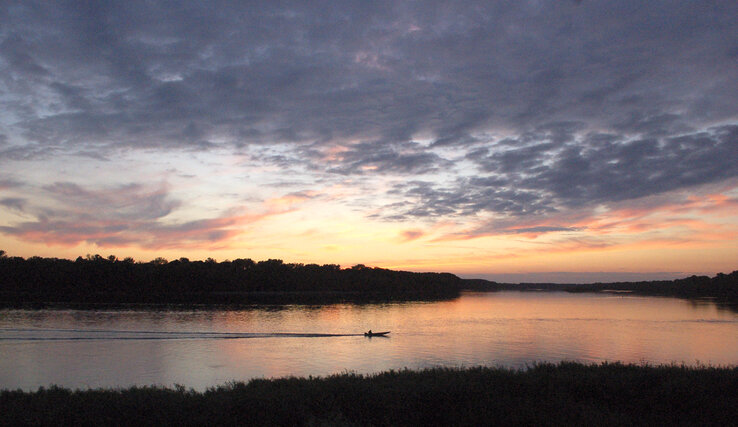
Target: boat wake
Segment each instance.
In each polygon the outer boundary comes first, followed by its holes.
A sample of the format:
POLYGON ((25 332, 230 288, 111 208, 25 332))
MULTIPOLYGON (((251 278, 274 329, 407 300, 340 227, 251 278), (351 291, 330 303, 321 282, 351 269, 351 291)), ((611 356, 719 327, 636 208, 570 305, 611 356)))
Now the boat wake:
POLYGON ((361 336, 364 334, 341 334, 271 332, 261 333, 234 332, 190 331, 156 331, 122 330, 78 329, 53 329, 31 328, 0 328, 0 341, 79 341, 102 340, 199 340, 232 339, 275 338, 319 338, 361 336))

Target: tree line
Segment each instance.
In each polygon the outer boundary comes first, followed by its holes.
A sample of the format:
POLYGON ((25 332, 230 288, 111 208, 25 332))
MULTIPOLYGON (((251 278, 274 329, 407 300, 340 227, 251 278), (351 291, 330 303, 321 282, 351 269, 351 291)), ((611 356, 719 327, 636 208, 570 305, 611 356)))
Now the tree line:
POLYGON ((544 283, 501 283, 480 279, 469 279, 463 280, 463 289, 478 291, 495 291, 508 290, 523 291, 536 290, 578 292, 605 292, 609 291, 626 292, 642 295, 649 295, 668 296, 692 299, 709 297, 738 309, 738 270, 729 274, 719 273, 712 277, 695 275, 681 279, 649 281, 596 283, 586 284, 544 283))
POLYGON ((238 259, 219 262, 211 258, 193 261, 183 258, 171 261, 160 257, 148 262, 137 262, 131 258, 119 259, 115 256, 88 255, 73 260, 33 256, 27 259, 7 256, 4 251, 0 251, 0 300, 8 303, 37 302, 95 302, 206 303, 316 302, 324 300, 351 300, 374 299, 379 300, 448 298, 458 296, 462 280, 450 273, 417 273, 367 267, 361 264, 346 269, 334 264, 319 265, 315 264, 285 263, 277 258, 256 262, 250 259, 238 259))
POLYGON ((650 295, 676 296, 686 298, 711 297, 721 300, 738 303, 738 270, 728 274, 718 273, 713 277, 695 275, 681 279, 654 281, 599 283, 569 286, 566 290, 571 292, 614 291, 628 291, 639 294, 650 295))

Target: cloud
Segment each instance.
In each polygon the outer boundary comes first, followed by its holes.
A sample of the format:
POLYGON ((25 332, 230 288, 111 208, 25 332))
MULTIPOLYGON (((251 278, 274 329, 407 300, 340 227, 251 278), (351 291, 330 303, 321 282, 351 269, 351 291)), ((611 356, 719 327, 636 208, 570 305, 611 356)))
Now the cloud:
POLYGON ((283 196, 268 199, 265 203, 275 209, 280 209, 289 208, 292 206, 317 197, 321 194, 316 191, 306 190, 289 193, 283 196))
POLYGON ((0 150, 0 162, 35 160, 46 160, 51 158, 55 154, 59 152, 58 148, 56 147, 35 143, 24 145, 12 145, 0 150))
POLYGON ((730 2, 686 5, 676 8, 660 3, 587 4, 520 2, 505 5, 471 1, 458 4, 451 13, 442 3, 368 5, 360 2, 344 2, 317 8, 305 5, 219 3, 215 8, 188 1, 172 7, 135 1, 117 4, 34 6, 20 2, 3 14, 0 47, 5 85, 11 88, 16 125, 29 141, 45 144, 209 149, 212 145, 305 141, 368 140, 382 142, 409 141, 417 131, 432 134, 437 145, 475 144, 479 130, 499 125, 523 132, 547 120, 576 120, 628 134, 664 135, 735 117, 735 29, 731 18, 738 9, 730 2))
MULTIPOLYGON (((563 146, 537 169, 530 171, 518 170, 523 176, 516 182, 524 187, 540 190, 550 194, 564 205, 573 207, 589 204, 631 199, 657 194, 681 188, 721 181, 738 175, 738 170, 729 166, 738 156, 738 126, 725 126, 703 132, 658 139, 615 140, 603 143, 595 134, 592 141, 586 137, 576 143, 563 146)), ((492 162, 485 167, 494 167, 492 162)))
POLYGON ((0 232, 27 241, 49 245, 74 246, 84 243, 91 244, 101 247, 110 247, 133 246, 150 249, 200 247, 225 242, 242 232, 238 227, 257 217, 240 216, 228 216, 207 220, 190 221, 173 225, 167 225, 154 221, 119 221, 104 219, 83 220, 84 222, 41 219, 22 223, 11 226, 0 226, 0 232))
POLYGON ((12 210, 23 212, 27 201, 25 198, 10 197, 0 199, 0 205, 12 210))
MULTIPOLYGON (((530 235, 578 230, 578 220, 621 203, 667 195, 736 178, 738 153, 738 44, 738 3, 726 1, 687 3, 676 7, 666 2, 460 2, 451 9, 440 0, 419 3, 347 1, 322 5, 183 1, 175 5, 132 1, 54 4, 18 2, 0 11, 0 163, 49 162, 62 156, 113 165, 131 150, 145 158, 150 149, 213 153, 219 150, 252 157, 240 169, 274 168, 262 173, 263 186, 296 183, 287 191, 352 180, 352 185, 373 191, 348 201, 366 208, 371 218, 391 221, 462 220, 477 233, 517 233, 530 235)), ((67 235, 71 241, 154 242, 156 232, 176 243, 176 232, 188 232, 191 240, 227 239, 234 230, 228 216, 167 226, 166 217, 186 202, 172 199, 167 188, 131 184, 98 190, 62 182, 36 188, 36 196, 54 200, 36 222, 3 228, 5 233, 67 235)), ((301 202, 310 198, 295 194, 272 198, 272 204, 301 202)), ((660 206, 670 206, 674 200, 660 200, 660 206)))
POLYGON ((11 178, 0 178, 0 190, 4 190, 17 188, 22 186, 23 184, 21 182, 11 178))
POLYGON ((224 243, 243 232, 243 226, 280 212, 247 213, 236 211, 227 212, 217 218, 201 219, 175 223, 164 219, 181 205, 180 201, 172 199, 165 184, 152 187, 136 183, 92 190, 70 182, 58 182, 43 188, 44 192, 56 201, 52 208, 32 205, 25 199, 8 198, 0 200, 0 204, 35 215, 37 219, 0 227, 0 233, 13 236, 23 240, 50 245, 72 246, 84 243, 93 244, 101 247, 134 246, 151 249, 168 248, 183 248, 224 243))
POLYGON ((447 185, 438 185, 432 182, 424 181, 412 181, 405 183, 399 183, 394 186, 393 193, 401 196, 405 202, 391 204, 384 207, 385 212, 383 216, 389 219, 402 220, 416 218, 439 219, 445 217, 471 216, 480 213, 489 212, 505 215, 521 216, 528 214, 541 215, 555 210, 552 206, 548 206, 546 200, 541 200, 538 194, 530 191, 511 188, 498 184, 502 182, 495 179, 461 178, 447 185))
POLYGON ((416 143, 405 143, 398 147, 380 144, 376 143, 362 143, 356 144, 340 152, 329 165, 328 172, 346 175, 355 174, 392 174, 403 175, 410 174, 417 175, 435 172, 444 167, 450 167, 452 163, 434 153, 422 151, 416 143))
POLYGON ((52 213, 54 217, 67 217, 72 216, 80 220, 94 219, 97 217, 122 221, 129 220, 154 220, 166 216, 179 206, 180 202, 169 197, 167 185, 163 184, 153 188, 148 188, 142 184, 134 183, 98 190, 91 190, 84 188, 77 184, 66 182, 59 182, 43 187, 43 190, 56 200, 64 208, 52 213))
POLYGON ((424 236, 425 234, 426 233, 421 230, 416 230, 406 230, 401 232, 401 238, 402 240, 407 242, 408 241, 416 240, 424 236))
POLYGON ((505 231, 516 234, 538 234, 554 232, 569 231, 580 231, 580 229, 575 227, 548 226, 547 226, 538 226, 534 227, 512 228, 505 231))
POLYGON ((540 216, 566 210, 588 208, 667 193, 675 190, 724 181, 738 177, 738 169, 733 165, 738 156, 738 126, 731 125, 712 128, 707 131, 671 137, 628 140, 620 136, 588 133, 580 137, 569 135, 554 142, 556 138, 541 136, 525 136, 514 142, 508 140, 490 149, 475 150, 465 157, 478 165, 486 174, 465 178, 459 178, 451 184, 415 181, 397 184, 393 192, 403 196, 405 203, 388 205, 388 216, 400 218, 421 217, 437 217, 486 213, 509 217, 540 216), (528 143, 527 138, 540 142, 528 143))

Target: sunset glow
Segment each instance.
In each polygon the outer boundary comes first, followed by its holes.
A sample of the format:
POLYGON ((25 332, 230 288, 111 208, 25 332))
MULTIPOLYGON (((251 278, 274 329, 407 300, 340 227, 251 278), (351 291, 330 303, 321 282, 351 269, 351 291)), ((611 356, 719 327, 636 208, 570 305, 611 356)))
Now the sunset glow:
POLYGON ((336 2, 326 6, 183 3, 170 8, 138 2, 72 4, 68 7, 23 3, 0 10, 0 247, 10 255, 73 258, 90 253, 147 260, 155 258, 282 259, 286 262, 374 266, 415 271, 439 271, 503 281, 595 281, 670 278, 738 270, 738 128, 737 5, 733 2, 690 3, 678 8, 659 2, 519 2, 458 3, 453 11, 435 3, 336 2))

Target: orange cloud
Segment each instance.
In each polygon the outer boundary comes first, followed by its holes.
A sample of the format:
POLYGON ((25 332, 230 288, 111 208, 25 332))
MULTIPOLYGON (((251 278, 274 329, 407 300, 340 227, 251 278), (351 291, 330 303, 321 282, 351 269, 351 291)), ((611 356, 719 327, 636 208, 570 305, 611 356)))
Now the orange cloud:
POLYGON ((112 188, 92 190, 68 183, 57 183, 44 188, 57 201, 55 209, 36 209, 38 213, 36 220, 0 227, 0 233, 28 242, 69 247, 81 244, 91 244, 101 247, 137 247, 145 249, 163 249, 176 248, 199 249, 218 246, 224 248, 239 235, 243 233, 246 226, 268 217, 289 212, 291 203, 313 197, 310 192, 285 196, 286 202, 267 202, 261 212, 245 212, 241 209, 231 210, 218 217, 173 223, 163 220, 181 204, 170 198, 167 185, 161 185, 153 189, 133 184, 112 188))
POLYGON ((412 229, 414 230, 406 230, 401 232, 400 234, 401 240, 406 242, 409 241, 415 240, 425 235, 425 234, 426 233, 421 230, 417 229, 412 229))
POLYGON ((302 191, 288 194, 283 196, 269 199, 264 202, 268 207, 279 209, 284 208, 288 208, 292 206, 317 197, 320 193, 316 191, 302 191))
POLYGON ((242 227, 278 213, 262 213, 225 216, 211 219, 191 221, 178 224, 163 224, 159 221, 111 220, 91 220, 87 219, 83 222, 42 220, 26 222, 12 227, 6 226, 0 228, 0 232, 27 241, 48 245, 75 246, 81 243, 88 243, 103 247, 139 247, 147 249, 182 248, 200 248, 205 245, 227 242, 243 232, 242 227))

